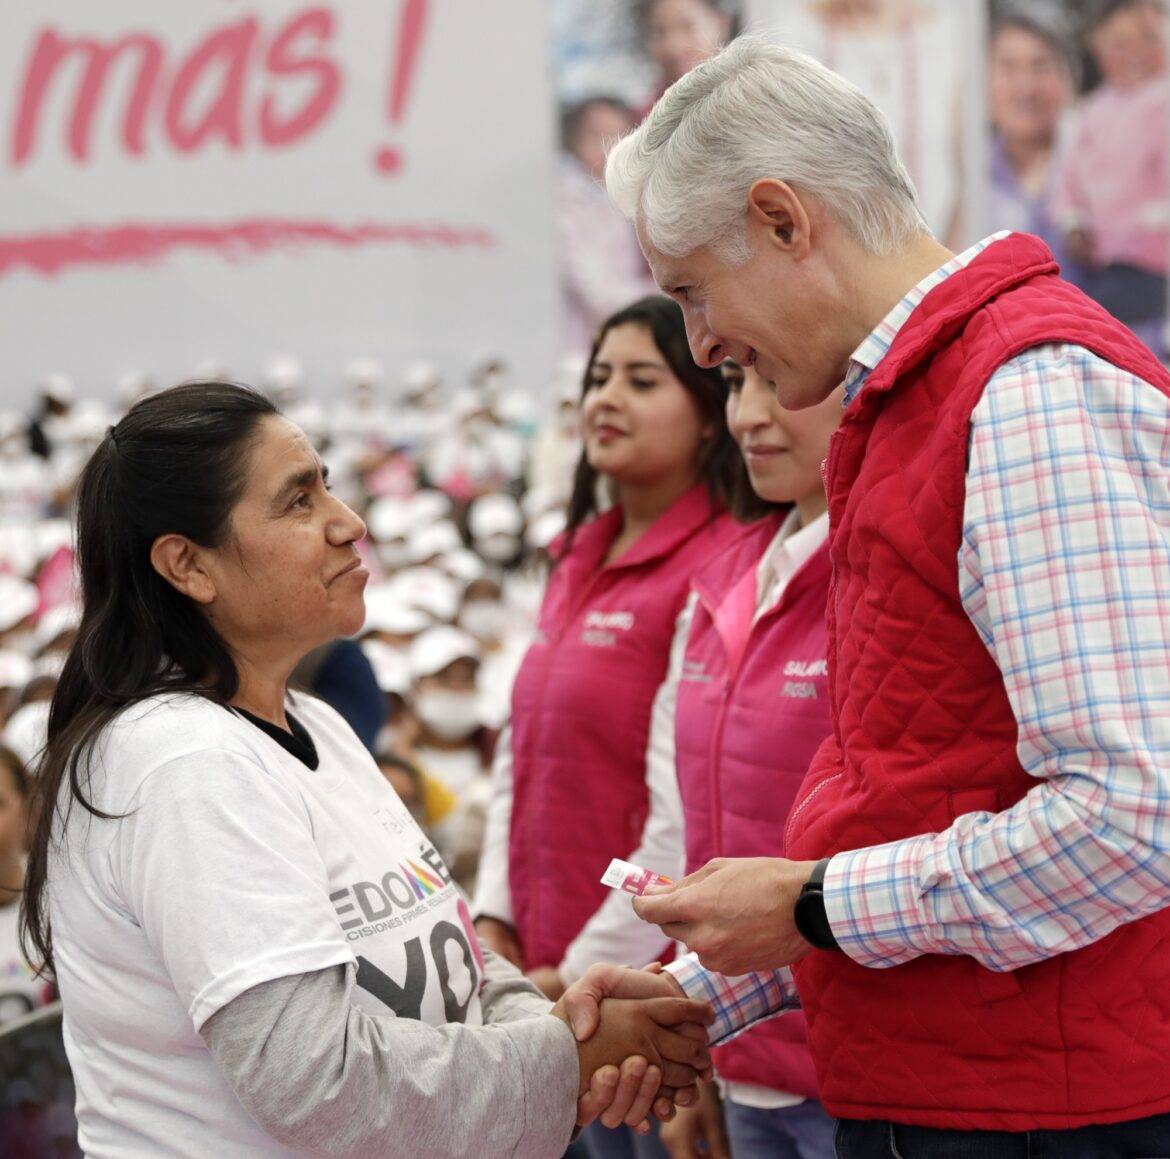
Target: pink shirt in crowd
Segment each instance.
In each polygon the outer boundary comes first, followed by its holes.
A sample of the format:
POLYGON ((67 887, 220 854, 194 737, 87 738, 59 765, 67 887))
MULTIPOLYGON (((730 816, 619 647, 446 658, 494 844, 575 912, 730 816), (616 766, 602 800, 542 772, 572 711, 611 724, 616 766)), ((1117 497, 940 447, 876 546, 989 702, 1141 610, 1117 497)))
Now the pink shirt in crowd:
POLYGON ((1170 184, 1167 161, 1170 106, 1170 76, 1163 75, 1134 88, 1122 89, 1105 83, 1084 101, 1078 124, 1058 176, 1053 216, 1063 230, 1086 229, 1092 232, 1095 263, 1100 266, 1123 262, 1157 274, 1166 274, 1170 264, 1170 184))

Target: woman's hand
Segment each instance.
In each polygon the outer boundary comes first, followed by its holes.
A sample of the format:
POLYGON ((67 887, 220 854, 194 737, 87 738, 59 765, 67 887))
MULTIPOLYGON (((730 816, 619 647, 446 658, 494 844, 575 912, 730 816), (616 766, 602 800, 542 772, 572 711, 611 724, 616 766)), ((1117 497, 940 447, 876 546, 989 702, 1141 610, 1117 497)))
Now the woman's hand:
MULTIPOLYGON (((672 1098, 676 1089, 691 1087, 710 1067, 710 1059, 700 1022, 710 1016, 706 1004, 683 998, 658 998, 635 1000, 603 998, 598 1007, 598 1027, 587 1040, 577 1042, 581 1079, 579 1093, 581 1115, 593 1117, 600 1111, 603 1124, 612 1128, 623 1122, 638 1128, 649 1113, 661 1088, 669 1091, 672 1098), (596 1086, 590 1081, 605 1067, 621 1067, 614 1096, 607 1106, 602 1106, 606 1091, 614 1086, 612 1071, 598 1077, 596 1086), (584 1101, 587 1090, 593 1098, 584 1101)), ((558 1003, 551 1012, 571 1026, 563 1001, 558 1003)))
MULTIPOLYGON (((564 995, 563 1005, 578 1041, 587 1040, 597 1026, 601 1001, 607 997, 625 998, 686 997, 677 981, 656 962, 642 970, 603 964, 593 966, 564 995)), ((640 1085, 629 1066, 620 1071, 615 1065, 594 1074, 591 1090, 579 1103, 579 1125, 586 1125, 604 1113, 603 1123, 613 1126, 626 1121, 642 1134, 649 1130, 649 1124, 634 1120, 634 1113, 641 1105, 640 1085)), ((668 1122, 675 1115, 675 1107, 694 1105, 700 1099, 697 1082, 678 1088, 662 1087, 652 1105, 654 1117, 668 1122)), ((685 1024, 675 1029, 703 1043, 707 1041, 705 1026, 713 1014, 705 1004, 702 1022, 685 1024)), ((708 1067, 701 1077, 710 1078, 712 1073, 708 1067)))
POLYGON ((730 1159, 730 1152, 725 1130, 721 1102, 712 1084, 707 1083, 702 1086, 698 1105, 680 1109, 673 1119, 663 1125, 659 1138, 672 1159, 730 1159))
POLYGON ((506 959, 519 969, 523 969, 522 955, 515 929, 507 923, 495 918, 487 917, 479 917, 474 924, 475 932, 486 947, 506 959))

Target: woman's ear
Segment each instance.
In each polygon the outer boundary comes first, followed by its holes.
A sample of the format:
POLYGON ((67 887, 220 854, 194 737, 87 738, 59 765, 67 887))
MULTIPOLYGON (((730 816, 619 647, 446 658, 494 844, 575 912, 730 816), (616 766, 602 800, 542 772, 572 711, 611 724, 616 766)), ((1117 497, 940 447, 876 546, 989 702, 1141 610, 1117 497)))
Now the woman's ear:
POLYGON ((214 603, 217 593, 215 582, 205 567, 202 550, 187 537, 175 534, 167 534, 157 538, 152 545, 150 556, 151 563, 157 573, 180 593, 203 605, 214 603))

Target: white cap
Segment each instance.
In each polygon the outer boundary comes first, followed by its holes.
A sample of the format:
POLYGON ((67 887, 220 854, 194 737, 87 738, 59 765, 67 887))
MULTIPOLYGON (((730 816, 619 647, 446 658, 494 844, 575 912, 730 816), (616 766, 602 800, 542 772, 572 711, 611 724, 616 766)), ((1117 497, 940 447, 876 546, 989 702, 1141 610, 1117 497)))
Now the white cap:
POLYGON ((435 567, 413 567, 398 573, 390 583, 406 605, 424 612, 432 617, 433 621, 446 622, 453 620, 458 610, 460 599, 459 584, 435 567))
POLYGON ((410 507, 400 498, 390 496, 376 499, 369 507, 366 513, 365 520, 368 530, 375 540, 382 542, 409 535, 412 525, 412 517, 410 507))
POLYGON ((231 376, 228 369, 221 359, 210 355, 197 363, 193 369, 192 376, 194 380, 210 382, 225 381, 229 380, 231 376))
POLYGON ((526 492, 521 502, 522 509, 527 520, 531 522, 547 512, 563 505, 564 501, 563 494, 548 488, 533 488, 526 492))
POLYGON ((422 361, 411 364, 406 368, 403 379, 408 397, 420 394, 427 390, 440 385, 442 380, 436 366, 429 362, 422 361))
POLYGON ((417 491, 408 501, 409 517, 412 528, 423 527, 447 517, 452 509, 452 503, 449 497, 441 491, 430 489, 417 491))
MULTIPOLYGON (((0 523, 0 584, 4 583, 6 579, 30 574, 36 567, 38 560, 35 528, 30 521, 0 523), (3 569, 5 564, 8 568, 7 573, 3 569)), ((6 599, 0 594, 0 631, 12 624, 6 622, 6 599)))
POLYGON ((540 516, 530 524, 525 536, 526 545, 531 549, 544 549, 549 547, 559 534, 565 530, 567 523, 567 516, 565 511, 558 509, 553 509, 540 516))
POLYGON ((412 682, 409 660, 403 650, 392 647, 376 639, 367 639, 362 642, 361 647, 372 667, 378 684, 382 691, 405 696, 408 692, 412 682))
POLYGON ((155 385, 152 376, 144 370, 135 369, 124 372, 118 379, 115 389, 115 396, 127 405, 137 401, 153 391, 155 385))
POLYGON ((465 419, 477 413, 490 410, 490 405, 481 392, 474 389, 467 388, 458 391, 451 403, 451 411, 457 419, 465 419))
POLYGON ((468 513, 468 526, 473 539, 479 540, 495 534, 504 534, 519 536, 524 527, 524 518, 518 503, 511 496, 501 493, 495 493, 482 496, 473 502, 468 513))
POLYGON ((263 372, 263 384, 270 391, 295 391, 304 384, 304 371, 301 362, 294 357, 287 355, 274 355, 266 361, 263 372))
POLYGON ((33 665, 30 659, 22 653, 11 649, 0 650, 0 689, 21 689, 33 678, 34 672, 33 665))
POLYGON ((0 440, 18 436, 25 436, 25 419, 18 411, 0 411, 0 440))
POLYGON ((14 627, 34 612, 39 605, 40 597, 37 588, 33 585, 10 575, 0 575, 0 632, 14 627))
POLYGON ((431 559, 462 548, 463 542, 457 528, 448 521, 444 520, 412 531, 408 539, 407 550, 409 560, 416 564, 422 564, 431 559))
POLYGON ((71 379, 63 373, 50 373, 41 380, 39 387, 41 394, 58 402, 71 405, 76 399, 76 389, 71 379))
POLYGON ((53 518, 40 521, 35 527, 36 547, 39 558, 43 560, 51 556, 61 547, 72 547, 73 543, 72 527, 68 519, 53 518))
POLYGON ((578 402, 581 396, 582 386, 588 366, 587 358, 580 355, 566 356, 558 365, 553 377, 551 394, 555 397, 558 404, 565 401, 578 402))
POLYGON ((30 771, 39 759, 47 743, 50 701, 33 701, 21 707, 10 717, 0 738, 21 760, 30 771))
POLYGON ((48 609, 38 620, 34 630, 33 640, 35 648, 39 651, 44 649, 63 633, 75 630, 81 625, 81 608, 73 603, 64 603, 48 609))
POLYGON ((457 660, 467 658, 479 661, 482 652, 478 643, 469 633, 447 625, 438 625, 419 635, 412 643, 409 654, 409 662, 412 678, 417 681, 420 677, 435 675, 457 660))
POLYGON ((397 584, 390 583, 368 585, 365 594, 366 617, 362 631, 366 633, 375 632, 385 632, 393 635, 412 636, 422 631, 433 623, 432 618, 425 612, 413 606, 397 584))
POLYGON ((440 568, 455 579, 466 585, 478 580, 485 574, 486 565, 479 555, 465 547, 445 553, 439 561, 440 568))
POLYGON ((348 386, 352 388, 363 386, 376 387, 382 384, 385 376, 382 364, 376 359, 369 357, 359 357, 351 360, 346 364, 344 371, 344 378, 348 386))

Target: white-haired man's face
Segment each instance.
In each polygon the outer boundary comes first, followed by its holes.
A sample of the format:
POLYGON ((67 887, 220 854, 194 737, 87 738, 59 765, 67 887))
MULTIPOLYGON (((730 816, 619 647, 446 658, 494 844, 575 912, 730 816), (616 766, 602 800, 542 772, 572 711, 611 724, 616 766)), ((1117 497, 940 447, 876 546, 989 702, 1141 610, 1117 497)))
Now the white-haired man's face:
POLYGON ((795 411, 822 402, 842 382, 857 337, 853 329, 842 323, 846 280, 835 276, 830 249, 822 239, 831 226, 824 212, 802 203, 790 186, 771 180, 752 187, 753 201, 746 216, 746 238, 751 256, 742 264, 731 264, 710 247, 702 247, 679 259, 657 251, 639 222, 639 239, 657 285, 683 309, 692 357, 700 366, 716 366, 728 359, 752 368, 773 387, 781 406, 795 411))

